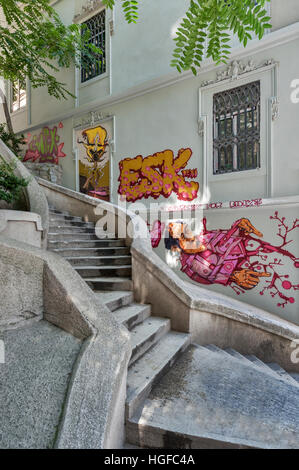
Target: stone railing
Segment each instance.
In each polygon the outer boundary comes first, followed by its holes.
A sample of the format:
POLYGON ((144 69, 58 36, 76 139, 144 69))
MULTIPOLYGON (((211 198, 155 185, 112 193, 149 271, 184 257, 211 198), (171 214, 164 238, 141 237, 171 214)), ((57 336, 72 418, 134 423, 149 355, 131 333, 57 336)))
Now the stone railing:
POLYGON ((124 420, 127 368, 131 353, 130 337, 126 329, 116 321, 108 308, 100 302, 93 292, 67 261, 54 254, 17 241, 0 236, 0 330, 26 326, 42 318, 82 340, 83 344, 73 370, 55 444, 55 448, 97 449, 122 447, 124 435, 124 420))
POLYGON ((32 212, 15 210, 6 210, 0 209, 0 234, 6 237, 21 241, 27 243, 36 247, 41 248, 43 244, 43 229, 40 215, 32 212))
POLYGON ((299 352, 297 361, 293 362, 295 342, 299 340, 299 326, 278 317, 268 312, 250 305, 181 280, 173 270, 165 264, 162 260, 152 249, 146 224, 140 217, 117 206, 53 184, 39 180, 47 195, 49 202, 62 210, 69 210, 72 215, 79 215, 95 222, 105 213, 105 217, 111 217, 111 226, 115 226, 117 236, 126 238, 127 245, 131 246, 134 293, 136 301, 151 304, 153 314, 170 318, 173 330, 191 333, 193 342, 203 345, 212 343, 222 348, 234 348, 244 354, 253 354, 266 362, 276 362, 287 370, 299 372, 299 352), (119 227, 123 227, 124 223, 130 226, 129 233, 123 234, 118 233, 119 227))
POLYGON ((37 183, 35 179, 23 164, 14 154, 4 143, 0 138, 0 154, 4 159, 6 161, 11 163, 15 161, 16 167, 15 172, 17 176, 22 177, 29 180, 28 186, 24 189, 24 193, 26 200, 26 207, 28 211, 38 214, 40 216, 43 230, 42 241, 42 246, 45 248, 47 245, 47 235, 49 227, 49 212, 47 200, 44 192, 37 183))

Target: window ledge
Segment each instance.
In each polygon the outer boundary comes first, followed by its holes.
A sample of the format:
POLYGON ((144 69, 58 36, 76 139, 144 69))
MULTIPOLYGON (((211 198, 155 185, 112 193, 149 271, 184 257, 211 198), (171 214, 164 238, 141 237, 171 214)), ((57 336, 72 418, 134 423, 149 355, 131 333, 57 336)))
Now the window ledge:
POLYGON ((264 176, 267 174, 265 168, 257 168, 259 169, 249 170, 237 171, 228 173, 218 174, 214 174, 210 175, 209 180, 209 182, 215 183, 216 182, 235 179, 234 180, 238 179, 249 178, 255 177, 264 176))
POLYGON ((27 107, 28 109, 27 105, 17 110, 9 112, 11 113, 9 114, 13 117, 19 114, 21 114, 26 111, 27 111, 27 107))
POLYGON ((83 83, 80 82, 79 87, 80 88, 84 88, 95 83, 100 81, 104 79, 109 77, 109 73, 107 72, 105 72, 105 73, 91 79, 83 83))

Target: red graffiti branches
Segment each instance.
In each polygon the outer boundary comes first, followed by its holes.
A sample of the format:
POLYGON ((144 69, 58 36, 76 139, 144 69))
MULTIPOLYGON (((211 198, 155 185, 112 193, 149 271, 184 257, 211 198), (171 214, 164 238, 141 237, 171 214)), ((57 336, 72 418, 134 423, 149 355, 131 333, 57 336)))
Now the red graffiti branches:
MULTIPOLYGON (((266 283, 265 287, 260 291, 260 295, 263 295, 268 292, 273 299, 277 297, 278 301, 277 306, 283 308, 289 304, 295 304, 295 298, 291 295, 286 293, 299 290, 299 285, 292 282, 289 274, 281 274, 281 269, 284 265, 283 260, 275 257, 273 261, 269 260, 269 255, 275 252, 287 257, 293 261, 295 268, 299 268, 299 260, 291 253, 285 250, 285 247, 294 240, 288 240, 289 234, 299 227, 299 219, 295 219, 291 225, 287 225, 285 216, 280 218, 277 211, 269 218, 278 222, 278 237, 281 238, 281 245, 275 247, 269 244, 262 244, 255 253, 261 260, 250 263, 248 259, 248 266, 252 269, 262 272, 271 272, 272 274, 271 279, 265 281, 266 283)), ((239 294, 236 290, 236 288, 233 289, 239 294)), ((238 288, 243 293, 242 289, 238 288)))
POLYGON ((139 199, 151 197, 156 198, 163 196, 167 199, 174 191, 177 195, 178 199, 182 200, 191 201, 197 197, 197 193, 199 188, 199 184, 195 182, 188 182, 184 179, 187 177, 191 178, 197 176, 197 169, 184 174, 182 170, 186 167, 192 154, 192 150, 188 148, 186 149, 180 149, 176 158, 171 150, 166 150, 149 156, 144 158, 140 155, 132 159, 127 158, 121 161, 119 165, 120 169, 119 186, 118 192, 126 197, 126 200, 134 202, 139 199))

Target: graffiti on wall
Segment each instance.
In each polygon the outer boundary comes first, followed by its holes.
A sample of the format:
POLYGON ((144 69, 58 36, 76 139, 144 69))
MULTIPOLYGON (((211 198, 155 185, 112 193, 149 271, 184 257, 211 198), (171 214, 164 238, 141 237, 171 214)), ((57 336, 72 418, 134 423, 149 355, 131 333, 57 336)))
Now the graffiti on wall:
POLYGON ((80 191, 100 199, 110 200, 109 181, 109 148, 108 133, 107 129, 101 126, 96 126, 79 132, 77 138, 77 143, 80 144, 79 151, 79 169, 80 191))
POLYGON ((165 239, 165 248, 180 258, 181 270, 194 281, 204 285, 215 284, 229 286, 239 295, 249 290, 256 289, 264 278, 265 286, 259 292, 260 296, 268 292, 272 298, 277 299, 277 306, 283 308, 288 304, 292 304, 296 301, 289 292, 299 290, 299 286, 291 281, 288 273, 282 274, 277 270, 284 266, 284 260, 291 260, 295 268, 299 268, 299 259, 285 247, 293 241, 287 239, 295 229, 299 228, 299 219, 294 220, 290 226, 276 213, 269 218, 278 222, 278 235, 281 239, 281 245, 275 246, 263 240, 263 234, 247 219, 243 218, 238 220, 228 229, 207 230, 206 219, 204 219, 202 232, 198 235, 194 235, 186 224, 182 222, 173 222, 168 225, 168 233, 165 239))
POLYGON ((32 136, 29 133, 27 136, 28 147, 25 154, 24 161, 31 161, 41 163, 50 163, 59 164, 59 158, 63 158, 67 155, 63 152, 64 142, 60 143, 60 137, 58 134, 58 128, 62 128, 64 124, 60 123, 58 127, 54 126, 53 128, 45 127, 41 130, 40 134, 32 136))
POLYGON ((161 220, 155 220, 153 224, 151 229, 149 230, 150 234, 150 236, 151 244, 153 248, 157 248, 158 247, 162 237, 163 233, 165 229, 165 224, 160 221, 161 220))
POLYGON ((168 198, 172 193, 176 194, 179 200, 192 201, 197 197, 199 186, 198 182, 190 181, 186 181, 186 178, 197 178, 197 169, 189 170, 184 170, 192 155, 192 151, 189 147, 185 149, 180 149, 176 158, 171 150, 165 150, 143 158, 140 154, 133 159, 127 158, 122 160, 119 164, 120 172, 118 193, 126 198, 127 201, 134 202, 139 199, 152 197, 156 199, 161 196, 168 198))

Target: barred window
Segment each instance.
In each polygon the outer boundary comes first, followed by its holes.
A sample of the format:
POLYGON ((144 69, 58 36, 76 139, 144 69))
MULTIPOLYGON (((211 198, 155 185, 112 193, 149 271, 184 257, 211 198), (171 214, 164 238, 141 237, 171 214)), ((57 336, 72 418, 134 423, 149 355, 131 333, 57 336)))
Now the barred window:
POLYGON ((106 72, 106 63, 105 50, 106 32, 105 23, 106 14, 105 10, 103 10, 87 21, 83 23, 89 29, 90 33, 90 37, 89 42, 100 48, 102 52, 102 55, 94 54, 94 60, 83 58, 87 62, 87 66, 81 68, 81 82, 83 83, 102 74, 106 72))
POLYGON ((256 81, 236 88, 215 94, 213 98, 213 120, 214 128, 213 141, 214 155, 213 174, 220 174, 255 169, 260 167, 260 81, 256 81))
POLYGON ((17 80, 11 83, 11 111, 13 112, 18 110, 26 106, 27 102, 26 87, 25 81, 17 80))

